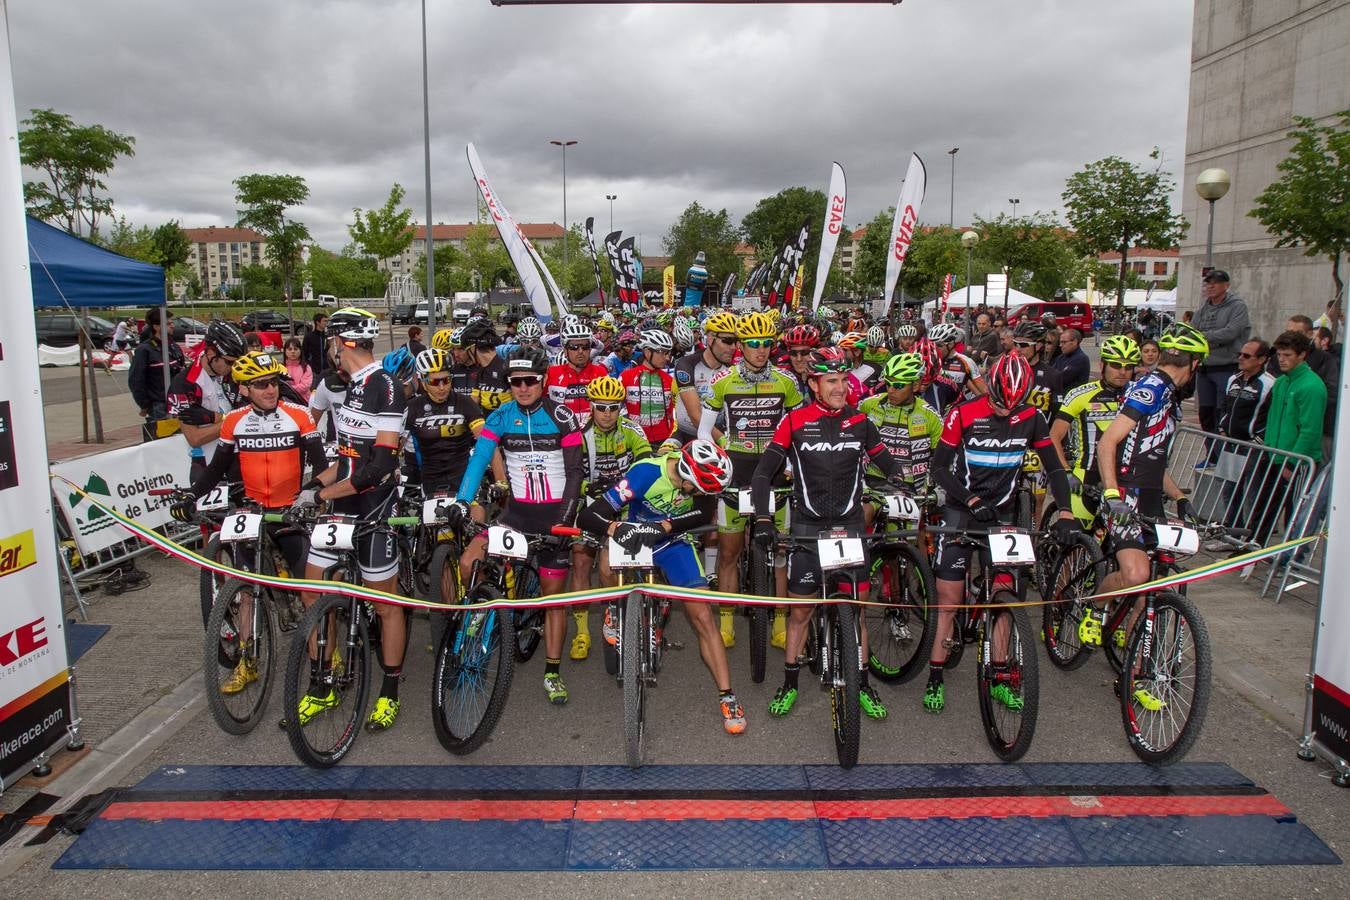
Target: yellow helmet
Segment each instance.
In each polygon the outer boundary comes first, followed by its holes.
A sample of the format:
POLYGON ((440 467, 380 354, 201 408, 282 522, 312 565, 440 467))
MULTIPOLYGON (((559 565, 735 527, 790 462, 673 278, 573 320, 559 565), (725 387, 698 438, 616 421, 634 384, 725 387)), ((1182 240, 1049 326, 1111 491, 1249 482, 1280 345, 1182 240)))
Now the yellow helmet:
POLYGON ((622 402, 625 398, 625 388, 619 380, 611 376, 603 376, 593 379, 587 386, 586 395, 589 400, 594 402, 611 403, 622 402))
POLYGON ((705 334, 738 334, 737 316, 726 310, 713 313, 704 321, 703 328, 705 334))
POLYGON ((741 318, 737 327, 737 336, 742 339, 750 339, 773 338, 777 336, 777 330, 773 320, 766 314, 762 312, 751 312, 741 318))
POLYGON ((451 350, 453 346, 452 341, 451 343, 453 330, 449 328, 437 329, 432 338, 431 343, 432 348, 447 351, 451 350))
POLYGON ((239 357, 233 365, 231 371, 232 378, 235 383, 240 385, 247 384, 260 379, 283 375, 286 370, 279 358, 273 353, 266 351, 251 351, 243 356, 239 357))

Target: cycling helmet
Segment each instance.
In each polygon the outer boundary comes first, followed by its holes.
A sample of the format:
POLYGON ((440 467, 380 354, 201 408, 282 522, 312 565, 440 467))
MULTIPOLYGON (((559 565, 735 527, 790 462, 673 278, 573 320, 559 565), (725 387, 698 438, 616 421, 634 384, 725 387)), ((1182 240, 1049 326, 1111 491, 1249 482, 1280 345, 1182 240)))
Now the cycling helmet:
POLYGON ((1014 339, 1020 339, 1034 342, 1038 342, 1042 340, 1046 332, 1046 328, 1038 321, 1030 319, 1025 319, 1017 325, 1013 333, 1014 339))
POLYGON ((837 340, 836 343, 839 348, 845 350, 851 350, 857 348, 865 348, 867 345, 867 339, 865 335, 857 331, 849 331, 837 340))
POLYGON ((1040 323, 1047 328, 1057 327, 1058 323, 1058 319, 1054 313, 1050 311, 1045 311, 1040 318, 1040 323))
POLYGON ((652 352, 663 351, 669 352, 673 351, 673 341, 671 335, 660 329, 650 329, 642 332, 638 347, 643 350, 652 352))
POLYGON ((231 375, 234 382, 239 385, 244 385, 263 378, 283 375, 286 370, 279 358, 275 354, 265 351, 252 351, 239 356, 231 369, 231 375))
POLYGON ((675 317, 675 311, 668 309, 661 312, 656 316, 656 320, 659 325, 664 327, 672 325, 675 317))
POLYGON ((616 378, 608 375, 593 379, 587 386, 586 393, 588 400, 595 402, 617 403, 623 401, 626 395, 624 385, 616 378))
POLYGON ((679 317, 674 323, 672 336, 676 347, 684 351, 687 351, 693 348, 696 342, 695 334, 684 317, 679 317))
POLYGON ((453 336, 455 332, 463 329, 442 328, 437 330, 433 335, 431 341, 432 348, 447 351, 459 345, 454 340, 453 336))
POLYGON ((387 353, 382 359, 382 368, 387 372, 403 382, 409 382, 415 373, 416 363, 413 355, 406 346, 387 353))
POLYGON ((542 338, 543 333, 543 329, 538 319, 531 316, 521 320, 517 327, 516 335, 518 340, 522 342, 529 340, 538 340, 542 338))
POLYGON ((561 332, 561 335, 564 342, 576 340, 590 341, 592 337, 592 330, 578 318, 572 316, 572 320, 564 322, 561 332))
POLYGON ((450 358, 447 351, 434 347, 418 353, 415 359, 415 363, 417 374, 424 378, 433 373, 447 371, 450 365, 450 358))
POLYGON ((945 344, 956 343, 961 339, 962 333, 960 328, 956 325, 952 323, 941 323, 933 327, 929 333, 929 338, 936 344, 945 344))
POLYGON ((695 439, 686 444, 680 451, 677 470, 680 477, 695 484, 703 494, 713 494, 720 493, 730 484, 732 473, 732 466, 730 458, 724 450, 711 441, 703 439, 695 439))
POLYGON ((924 362, 926 378, 931 379, 936 378, 941 371, 942 363, 937 347, 930 338, 924 337, 917 340, 913 350, 920 355, 924 362))
POLYGON ((489 320, 479 320, 473 320, 463 328, 461 336, 461 345, 466 346, 474 345, 495 346, 500 342, 489 320))
POLYGON ((1001 355, 990 369, 987 378, 988 391, 991 401, 1008 410, 1016 409, 1021 405, 1031 390, 1033 379, 1032 367, 1020 354, 1009 353, 1001 355))
POLYGON ((885 365, 883 372, 883 380, 889 385, 899 387, 919 382, 924 372, 925 364, 922 356, 918 353, 910 352, 898 354, 890 358, 885 365))
POLYGON ((813 351, 809 359, 810 374, 845 373, 852 369, 852 363, 838 347, 822 347, 813 351))
POLYGON ((884 348, 887 344, 887 339, 885 329, 880 325, 874 325, 867 331, 866 338, 867 346, 871 348, 884 348))
POLYGON ((726 311, 718 311, 709 316, 703 323, 703 329, 705 333, 729 334, 734 335, 738 333, 737 317, 733 313, 726 311))
POLYGON ((1130 366, 1138 364, 1141 360, 1141 354, 1139 346, 1133 339, 1126 335, 1113 335, 1104 341, 1100 350, 1100 356, 1103 362, 1112 363, 1122 366, 1130 366))
POLYGON ((449 339, 450 347, 455 348, 462 348, 464 344, 463 338, 464 328, 460 327, 453 330, 450 335, 449 339))
POLYGON ((742 339, 760 339, 776 337, 776 329, 773 321, 767 314, 760 312, 751 312, 741 318, 736 327, 737 336, 742 339))
POLYGON ((338 337, 347 342, 372 341, 379 336, 380 329, 378 319, 373 313, 359 308, 348 307, 336 311, 330 316, 326 329, 326 336, 338 337))
POLYGON ((915 325, 908 323, 897 325, 895 331, 897 338, 918 338, 918 330, 915 325))
POLYGON ((519 374, 531 374, 546 375, 549 367, 548 357, 542 348, 518 346, 511 350, 506 360, 506 367, 508 371, 508 376, 519 374))
POLYGON ((560 327, 556 320, 551 320, 544 325, 544 330, 546 334, 558 334, 560 327))
POLYGON ((612 330, 615 328, 615 320, 614 316, 610 311, 606 310, 601 312, 596 318, 596 327, 606 327, 612 330))
POLYGON ((1209 354, 1209 347, 1208 342, 1203 333, 1191 325, 1184 323, 1176 323, 1166 328, 1158 339, 1158 345, 1160 349, 1177 351, 1191 354, 1203 360, 1209 354))
POLYGON ((817 347, 820 342, 820 333, 814 326, 807 324, 794 326, 783 335, 783 343, 788 346, 794 346, 817 347))
POLYGON ((636 344, 638 340, 636 333, 631 328, 625 328, 617 334, 616 342, 619 344, 636 344))
POLYGON ((207 326, 203 340, 223 356, 238 358, 246 354, 248 350, 244 335, 238 327, 222 320, 213 320, 207 326))

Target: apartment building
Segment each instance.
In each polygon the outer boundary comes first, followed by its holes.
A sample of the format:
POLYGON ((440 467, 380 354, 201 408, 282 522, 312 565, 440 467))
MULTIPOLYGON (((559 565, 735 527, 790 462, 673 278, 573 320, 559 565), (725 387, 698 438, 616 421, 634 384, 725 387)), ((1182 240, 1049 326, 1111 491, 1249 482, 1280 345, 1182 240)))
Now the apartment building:
MULTIPOLYGON (((412 243, 401 255, 382 259, 378 263, 379 269, 396 274, 410 273, 414 270, 418 261, 426 253, 426 227, 416 224, 412 243)), ((562 226, 555 223, 521 223, 520 228, 528 240, 539 250, 562 241, 565 232, 562 226)), ((432 240, 434 246, 452 245, 461 250, 465 249, 470 230, 474 227, 473 223, 457 224, 441 224, 432 226, 432 240)), ((491 242, 500 241, 495 226, 489 224, 491 242)))
MULTIPOLYGON (((188 264, 197 274, 204 293, 210 295, 218 293, 222 287, 228 288, 237 283, 244 268, 251 265, 270 265, 265 254, 266 240, 263 235, 249 228, 211 226, 204 228, 189 228, 183 229, 190 243, 188 264)), ((175 293, 181 293, 181 287, 175 283, 175 293)))

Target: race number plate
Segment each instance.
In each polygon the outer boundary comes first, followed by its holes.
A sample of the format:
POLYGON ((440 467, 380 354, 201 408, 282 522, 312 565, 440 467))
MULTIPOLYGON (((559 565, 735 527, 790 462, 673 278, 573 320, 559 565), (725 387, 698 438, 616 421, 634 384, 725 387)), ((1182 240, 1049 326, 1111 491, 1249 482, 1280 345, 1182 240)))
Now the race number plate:
POLYGON ((491 555, 515 559, 526 559, 528 551, 528 542, 523 534, 508 527, 499 525, 492 525, 488 531, 488 551, 491 555))
POLYGON ((228 491, 226 485, 219 485, 197 500, 196 507, 201 512, 219 511, 228 508, 228 491))
MULTIPOLYGON (((752 493, 751 489, 745 488, 738 490, 738 512, 742 515, 753 515, 755 511, 753 503, 752 493)), ((776 511, 776 495, 770 490, 769 499, 769 509, 770 515, 776 511)))
POLYGON ((890 520, 912 522, 918 522, 921 517, 921 510, 914 498, 906 494, 887 494, 886 499, 887 515, 890 520))
POLYGON ((422 520, 424 524, 433 525, 444 521, 447 508, 454 502, 453 498, 443 497, 424 499, 422 507, 422 520))
POLYGON ((861 565, 865 560, 862 540, 855 537, 834 536, 818 539, 818 554, 822 571, 861 565))
POLYGON ((1026 531, 1014 529, 989 532, 988 539, 992 563, 997 566, 1026 565, 1034 564, 1035 556, 1031 535, 1026 531))
POLYGON ((354 541, 355 523, 347 518, 333 517, 320 519, 315 525, 311 538, 311 547, 323 550, 349 550, 354 549, 354 541))
POLYGON ((1177 520, 1169 520, 1165 523, 1155 523, 1155 531, 1157 536, 1159 550, 1186 555, 1193 555, 1199 551, 1199 535, 1197 530, 1177 520))
POLYGON ((236 513, 226 517, 220 533, 220 541, 225 542, 233 542, 253 540, 259 536, 263 516, 252 513, 236 513))
POLYGON ((629 568, 649 568, 653 566, 653 549, 648 546, 642 546, 635 554, 629 553, 616 542, 611 537, 608 541, 609 564, 612 569, 629 568))

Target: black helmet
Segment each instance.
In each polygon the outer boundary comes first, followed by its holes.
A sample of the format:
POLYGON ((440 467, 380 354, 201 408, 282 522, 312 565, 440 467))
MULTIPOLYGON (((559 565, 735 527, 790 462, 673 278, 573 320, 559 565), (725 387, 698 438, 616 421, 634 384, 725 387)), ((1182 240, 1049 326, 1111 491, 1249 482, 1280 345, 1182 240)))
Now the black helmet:
POLYGON ((207 326, 203 340, 223 356, 237 358, 246 354, 248 349, 244 335, 238 327, 228 322, 221 320, 213 320, 207 326))
POLYGON ((485 345, 495 346, 500 343, 500 339, 493 329, 490 321, 483 319, 478 319, 468 323, 464 328, 461 338, 462 346, 485 345))
POLYGON ((1039 322, 1035 320, 1027 319, 1019 323, 1016 327, 1013 334, 1014 339, 1021 339, 1036 342, 1040 341, 1044 336, 1046 332, 1046 328, 1039 322))
POLYGON ((520 373, 546 375, 549 368, 548 357, 542 348, 533 346, 517 345, 509 354, 506 361, 508 376, 520 373))

